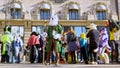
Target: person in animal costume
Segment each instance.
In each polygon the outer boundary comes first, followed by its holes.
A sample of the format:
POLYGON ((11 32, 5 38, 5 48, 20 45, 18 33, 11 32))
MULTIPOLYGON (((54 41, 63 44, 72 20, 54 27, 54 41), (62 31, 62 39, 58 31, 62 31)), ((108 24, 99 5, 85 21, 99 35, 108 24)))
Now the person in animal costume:
POLYGON ((105 53, 105 51, 110 52, 111 52, 111 48, 108 43, 108 38, 109 40, 106 28, 101 28, 100 31, 100 37, 99 46, 98 55, 100 59, 98 63, 109 63, 109 58, 107 53, 105 53))
POLYGON ((55 51, 53 52, 55 52, 55 65, 58 65, 59 63, 59 53, 61 50, 60 43, 59 42, 62 36, 61 37, 62 33, 62 29, 63 30, 61 25, 59 24, 58 23, 58 19, 57 15, 55 15, 53 14, 51 18, 48 26, 47 33, 48 34, 47 39, 48 43, 46 47, 47 55, 46 65, 49 65, 50 63, 50 58, 51 52, 55 51))
POLYGON ((6 26, 4 29, 4 33, 1 38, 2 46, 1 53, 2 57, 1 62, 4 63, 6 62, 9 63, 10 51, 11 44, 13 40, 12 36, 10 32, 11 32, 11 27, 10 26, 6 26))
POLYGON ((85 62, 85 64, 88 64, 88 50, 87 41, 86 34, 83 32, 80 36, 79 41, 81 54, 81 58, 82 56, 85 62))
POLYGON ((86 36, 88 39, 89 37, 89 47, 88 45, 89 52, 90 62, 92 62, 92 64, 97 64, 97 52, 96 52, 98 48, 99 44, 99 31, 98 31, 96 26, 98 25, 96 25, 92 23, 91 23, 89 27, 90 28, 86 36))
MULTIPOLYGON (((118 43, 116 43, 115 37, 115 33, 119 30, 119 26, 118 25, 115 21, 111 20, 107 21, 109 22, 109 26, 108 24, 109 30, 109 35, 110 33, 109 39, 110 37, 109 41, 109 45, 110 45, 112 49, 111 54, 111 62, 113 63, 114 58, 115 59, 117 63, 118 61, 118 43)), ((117 35, 116 34, 116 36, 117 36, 117 35)), ((119 35, 118 34, 118 36, 119 36, 119 35)))

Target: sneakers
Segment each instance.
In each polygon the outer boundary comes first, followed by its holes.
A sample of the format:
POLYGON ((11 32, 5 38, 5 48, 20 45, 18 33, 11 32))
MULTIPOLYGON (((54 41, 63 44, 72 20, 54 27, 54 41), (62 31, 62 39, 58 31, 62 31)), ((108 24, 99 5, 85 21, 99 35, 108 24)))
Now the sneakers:
POLYGON ((47 64, 47 66, 51 64, 49 63, 45 63, 46 66, 47 64))
POLYGON ((94 62, 91 63, 97 65, 97 62, 92 61, 94 62))
POLYGON ((55 63, 56 66, 59 66, 59 63, 55 63))

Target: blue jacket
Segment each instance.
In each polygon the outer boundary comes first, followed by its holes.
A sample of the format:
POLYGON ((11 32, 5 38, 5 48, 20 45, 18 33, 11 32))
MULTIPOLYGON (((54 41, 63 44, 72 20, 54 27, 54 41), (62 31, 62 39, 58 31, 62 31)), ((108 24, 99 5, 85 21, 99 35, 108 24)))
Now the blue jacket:
POLYGON ((79 39, 80 49, 82 47, 87 46, 87 39, 81 38, 79 39))

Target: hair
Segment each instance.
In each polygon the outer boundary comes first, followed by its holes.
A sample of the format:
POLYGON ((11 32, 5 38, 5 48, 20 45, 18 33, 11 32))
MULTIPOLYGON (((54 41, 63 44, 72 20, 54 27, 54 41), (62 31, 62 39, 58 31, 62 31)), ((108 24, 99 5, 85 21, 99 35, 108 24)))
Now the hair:
POLYGON ((33 35, 39 36, 38 35, 35 31, 31 33, 31 37, 33 35))

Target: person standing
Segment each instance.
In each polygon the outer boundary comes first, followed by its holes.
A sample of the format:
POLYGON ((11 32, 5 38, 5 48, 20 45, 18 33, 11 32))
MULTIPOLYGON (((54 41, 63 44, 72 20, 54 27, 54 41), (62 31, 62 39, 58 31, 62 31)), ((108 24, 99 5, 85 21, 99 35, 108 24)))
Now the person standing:
POLYGON ((88 46, 89 50, 90 62, 92 62, 92 64, 97 64, 97 51, 99 44, 99 31, 98 31, 96 26, 98 25, 96 25, 92 23, 92 25, 91 23, 89 29, 90 27, 90 29, 86 36, 88 38, 89 38, 90 43, 89 41, 89 48, 88 46))
POLYGON ((80 36, 79 42, 80 46, 81 58, 82 56, 85 62, 85 64, 88 64, 88 52, 87 39, 85 33, 82 33, 80 36))
POLYGON ((15 63, 16 60, 16 63, 20 63, 20 57, 22 49, 23 43, 22 39, 21 39, 20 35, 16 34, 14 34, 13 39, 12 48, 11 46, 12 54, 12 63, 15 63))
POLYGON ((59 53, 61 50, 59 41, 60 41, 62 33, 62 29, 63 30, 61 25, 58 23, 58 19, 57 15, 53 15, 50 20, 49 25, 47 31, 47 35, 48 33, 47 39, 48 43, 46 47, 47 54, 46 65, 49 65, 50 63, 50 56, 52 51, 53 53, 53 49, 55 53, 55 65, 59 65, 59 53))
POLYGON ((76 43, 77 39, 76 35, 75 37, 75 32, 72 32, 74 31, 70 28, 68 28, 68 31, 66 35, 67 35, 67 38, 68 50, 70 54, 71 59, 72 61, 70 62, 75 64, 76 62, 76 52, 75 52, 78 48, 76 43))
POLYGON ((9 58, 10 60, 9 56, 10 58, 10 50, 11 44, 13 40, 12 36, 10 32, 11 32, 11 27, 10 26, 6 26, 4 29, 4 33, 1 38, 2 46, 1 53, 2 57, 1 62, 3 63, 7 63, 5 62, 9 63, 9 58))

